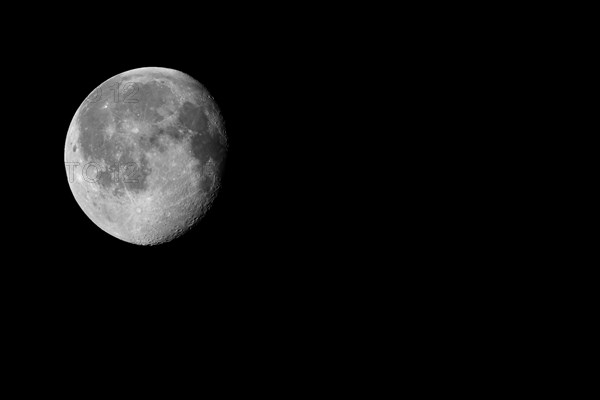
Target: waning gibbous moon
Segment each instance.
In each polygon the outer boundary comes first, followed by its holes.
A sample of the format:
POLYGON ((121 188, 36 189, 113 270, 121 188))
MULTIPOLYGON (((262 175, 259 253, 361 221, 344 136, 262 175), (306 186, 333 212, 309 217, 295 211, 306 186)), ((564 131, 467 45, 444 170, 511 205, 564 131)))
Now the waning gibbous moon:
POLYGON ((227 139, 222 118, 216 103, 205 88, 189 75, 172 69, 150 67, 131 70, 112 77, 96 88, 83 102, 76 112, 68 130, 65 147, 65 162, 70 188, 79 206, 98 227, 113 236, 130 243, 148 245, 167 242, 183 234, 199 221, 210 208, 218 193, 227 152, 227 139))

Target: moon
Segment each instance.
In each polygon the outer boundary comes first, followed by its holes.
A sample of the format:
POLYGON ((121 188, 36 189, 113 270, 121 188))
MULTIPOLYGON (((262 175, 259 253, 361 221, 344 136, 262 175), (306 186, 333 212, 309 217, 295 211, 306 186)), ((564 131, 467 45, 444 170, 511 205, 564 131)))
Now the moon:
POLYGON ((185 233, 202 219, 213 203, 219 190, 227 151, 227 138, 219 108, 204 86, 187 74, 169 68, 148 67, 126 71, 107 80, 95 89, 82 103, 73 117, 67 133, 64 156, 69 185, 77 203, 94 224, 109 234, 124 241, 139 245, 154 245, 171 241, 185 233))

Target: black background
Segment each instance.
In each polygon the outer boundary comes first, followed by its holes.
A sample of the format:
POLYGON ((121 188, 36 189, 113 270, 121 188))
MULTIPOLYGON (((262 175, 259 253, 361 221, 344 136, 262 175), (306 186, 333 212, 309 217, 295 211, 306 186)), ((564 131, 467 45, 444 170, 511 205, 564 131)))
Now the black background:
MULTIPOLYGON (((453 187, 430 195, 427 188, 440 186, 425 175, 451 172, 454 159, 430 162, 430 145, 443 136, 440 152, 462 155, 450 145, 456 134, 448 129, 444 114, 420 98, 456 106, 471 116, 473 110, 461 104, 460 90, 439 90, 435 77, 461 85, 472 77, 454 76, 453 63, 468 74, 481 65, 479 44, 468 51, 478 60, 464 62, 453 48, 464 41, 451 35, 455 27, 430 22, 433 8, 428 5, 421 21, 413 15, 363 5, 348 16, 346 4, 326 14, 320 5, 230 7, 218 12, 177 3, 155 6, 149 3, 97 4, 90 11, 69 4, 59 20, 60 4, 49 4, 50 11, 29 3, 23 17, 7 11, 2 53, 5 68, 4 151, 8 156, 4 194, 2 289, 5 307, 15 318, 3 326, 26 344, 16 348, 20 362, 37 366, 21 349, 43 354, 42 368, 56 371, 56 361, 65 360, 65 348, 76 354, 66 360, 76 368, 105 358, 111 372, 134 358, 154 366, 160 357, 191 354, 183 363, 164 363, 159 367, 202 363, 208 348, 217 351, 217 374, 233 364, 246 374, 260 374, 259 383, 286 382, 277 375, 297 376, 299 382, 287 385, 288 390, 304 387, 317 376, 326 381, 344 366, 359 371, 387 363, 377 360, 361 361, 359 352, 386 356, 398 346, 389 345, 384 334, 395 336, 391 343, 401 342, 404 334, 391 324, 418 335, 414 345, 418 354, 447 331, 463 332, 454 315, 469 307, 452 303, 466 285, 485 291, 505 272, 486 275, 488 260, 504 252, 504 248, 478 256, 478 244, 460 237, 463 220, 438 229, 439 204, 462 220, 463 214, 448 206, 453 187), (205 85, 220 106, 229 138, 229 156, 221 192, 213 207, 193 231, 174 242, 152 247, 135 246, 109 236, 87 218, 71 194, 62 158, 69 123, 84 98, 104 80, 121 72, 145 66, 171 67, 187 73, 205 85), (386 75, 378 84, 392 99, 360 93, 386 66, 373 61, 366 50, 382 42, 383 52, 403 64, 390 66, 402 86, 399 90, 386 75), (392 174, 381 186, 400 193, 404 199, 391 198, 392 210, 373 215, 389 198, 373 194, 376 177, 389 169, 392 174), (418 40, 424 35, 450 40, 448 58, 418 40), (476 261, 476 273, 455 271, 463 265, 463 252, 476 261), (427 145, 392 144, 392 139, 414 137, 427 145), (367 245, 370 239, 392 249, 380 255, 367 245), (380 130, 372 126, 384 114, 395 119, 380 130), (402 33, 377 31, 384 25, 404 28, 402 33), (436 312, 446 307, 450 322, 437 318, 436 312), (407 52, 407 44, 421 48, 423 55, 407 52), (370 229, 360 225, 361 218, 376 222, 370 229), (407 123, 418 109, 416 128, 407 123), (270 370, 257 368, 261 361, 273 366, 270 370), (420 282, 409 275, 413 271, 424 276, 420 282), (298 363, 299 374, 285 367, 298 363), (401 214, 401 221, 392 219, 395 209, 401 214), (111 341, 120 344, 126 351, 111 347, 111 341), (413 84, 418 95, 406 94, 413 84), (442 128, 427 125, 438 120, 442 128), (392 154, 382 155, 383 146, 392 154)), ((484 297, 466 290, 465 303, 485 305, 484 297)), ((348 375, 340 387, 353 388, 363 377, 348 375)), ((454 26, 463 21, 442 9, 442 19, 454 26)), ((505 71, 500 71, 475 82, 482 87, 505 71)), ((189 368, 181 380, 198 377, 197 368, 189 368)), ((466 25, 469 36, 480 37, 480 31, 466 25)), ((488 240, 482 228, 471 232, 488 240)), ((468 317, 479 324, 479 310, 468 317)))

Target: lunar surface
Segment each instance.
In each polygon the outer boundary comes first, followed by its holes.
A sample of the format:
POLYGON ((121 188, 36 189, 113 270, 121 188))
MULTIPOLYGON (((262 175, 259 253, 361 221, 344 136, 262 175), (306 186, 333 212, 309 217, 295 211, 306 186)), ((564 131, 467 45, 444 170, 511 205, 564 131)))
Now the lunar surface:
POLYGON ((108 79, 92 92, 75 113, 67 134, 64 157, 70 188, 78 204, 89 218, 100 228, 111 235, 127 242, 142 245, 152 245, 167 242, 185 233, 201 219, 209 209, 219 190, 227 147, 227 140, 221 116, 214 100, 201 84, 188 75, 172 69, 150 67, 128 71, 108 79))

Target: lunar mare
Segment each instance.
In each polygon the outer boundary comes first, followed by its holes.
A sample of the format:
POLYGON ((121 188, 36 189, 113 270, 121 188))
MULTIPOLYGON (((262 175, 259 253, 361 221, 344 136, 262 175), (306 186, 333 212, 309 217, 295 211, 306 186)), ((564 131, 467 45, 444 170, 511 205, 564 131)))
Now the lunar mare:
POLYGON ((227 150, 227 138, 217 105, 206 89, 192 77, 172 69, 151 67, 131 70, 110 78, 93 91, 77 110, 70 124, 65 145, 65 162, 70 187, 77 202, 84 212, 98 227, 115 237, 134 244, 149 245, 167 242, 183 234, 203 217, 210 207, 219 191, 227 150))

